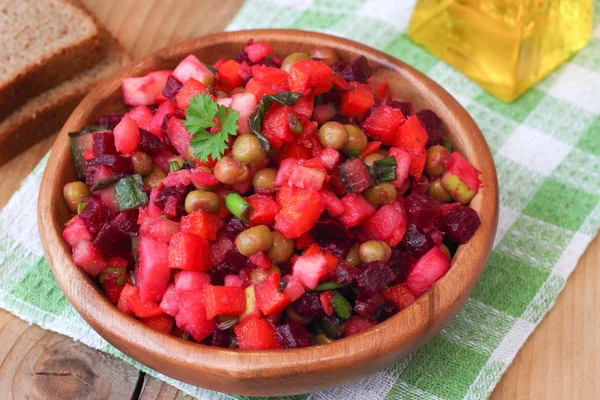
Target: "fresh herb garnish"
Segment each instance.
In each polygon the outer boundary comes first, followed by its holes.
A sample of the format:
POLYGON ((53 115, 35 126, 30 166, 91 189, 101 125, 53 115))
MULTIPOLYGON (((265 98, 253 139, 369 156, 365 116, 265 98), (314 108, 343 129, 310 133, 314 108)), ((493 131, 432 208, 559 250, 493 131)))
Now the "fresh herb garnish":
POLYGON ((183 124, 191 135, 190 145, 192 149, 194 157, 205 163, 210 157, 214 160, 219 160, 228 147, 227 143, 230 136, 236 136, 237 122, 240 117, 239 112, 234 110, 230 107, 225 107, 212 100, 209 94, 203 92, 199 95, 193 97, 186 111, 187 116, 183 124), (207 130, 215 127, 221 129, 216 132, 210 132, 207 130))
POLYGON ((295 104, 302 94, 300 93, 288 91, 286 92, 279 92, 273 95, 265 94, 261 97, 258 107, 250 116, 248 120, 250 128, 260 141, 262 149, 267 152, 270 150, 270 143, 266 137, 262 133, 262 122, 264 115, 272 105, 274 101, 282 105, 286 105, 290 106, 295 104))
POLYGON ((450 152, 452 152, 452 146, 450 140, 444 137, 443 140, 443 147, 444 147, 450 152))

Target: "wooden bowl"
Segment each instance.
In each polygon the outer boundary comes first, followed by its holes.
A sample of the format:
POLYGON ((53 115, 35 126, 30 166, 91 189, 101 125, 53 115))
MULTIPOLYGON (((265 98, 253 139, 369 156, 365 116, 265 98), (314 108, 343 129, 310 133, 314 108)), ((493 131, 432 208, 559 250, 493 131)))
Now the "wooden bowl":
POLYGON ((38 220, 43 246, 58 283, 71 303, 92 328, 122 352, 153 369, 175 379, 212 390, 228 393, 259 396, 290 395, 322 390, 353 381, 385 368, 426 343, 452 319, 468 297, 480 274, 490 253, 497 225, 498 207, 497 181, 493 160, 481 132, 466 111, 442 88, 425 76, 399 60, 361 44, 324 34, 289 30, 256 30, 214 34, 167 47, 130 64, 110 79, 100 84, 80 103, 63 128, 53 148, 43 178, 39 198, 38 220), (137 320, 118 311, 85 273, 74 265, 68 244, 62 240, 61 232, 70 215, 62 195, 63 184, 76 179, 69 148, 68 132, 79 130, 103 114, 126 111, 122 101, 120 77, 139 76, 155 70, 172 69, 191 52, 204 61, 212 63, 222 57, 233 57, 250 38, 270 43, 280 56, 299 51, 309 52, 316 46, 327 46, 337 50, 343 60, 365 54, 373 68, 375 80, 387 79, 395 98, 412 102, 417 110, 427 108, 434 110, 444 121, 447 134, 453 145, 481 172, 483 187, 470 204, 481 217, 481 226, 468 244, 459 247, 448 273, 412 305, 386 321, 367 331, 323 346, 288 350, 247 351, 217 348, 188 342, 153 330, 137 320))

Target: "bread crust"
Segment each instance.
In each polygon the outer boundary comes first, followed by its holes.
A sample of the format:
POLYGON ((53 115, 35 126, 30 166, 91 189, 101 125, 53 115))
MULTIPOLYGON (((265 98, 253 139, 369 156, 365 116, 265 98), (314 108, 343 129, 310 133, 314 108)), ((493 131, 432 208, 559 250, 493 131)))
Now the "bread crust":
POLYGON ((101 44, 106 50, 105 59, 115 58, 115 60, 103 63, 82 73, 81 81, 75 84, 67 81, 31 100, 18 109, 6 119, 0 123, 0 166, 4 163, 41 140, 56 133, 60 129, 75 107, 89 92, 95 84, 109 76, 131 60, 129 56, 118 42, 105 31, 101 36, 101 44))
POLYGON ((66 7, 74 7, 87 18, 94 27, 94 31, 89 35, 81 40, 56 50, 31 63, 20 71, 15 77, 8 82, 0 83, 0 122, 30 99, 50 89, 92 67, 102 59, 106 50, 101 39, 101 28, 93 15, 78 3, 68 0, 64 0, 66 7))

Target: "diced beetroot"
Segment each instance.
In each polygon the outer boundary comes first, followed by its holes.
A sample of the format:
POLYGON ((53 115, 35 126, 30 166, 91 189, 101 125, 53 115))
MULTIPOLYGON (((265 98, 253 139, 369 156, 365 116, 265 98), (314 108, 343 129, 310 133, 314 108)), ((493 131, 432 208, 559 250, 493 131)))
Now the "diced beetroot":
POLYGON ((181 61, 172 73, 173 76, 180 82, 184 84, 188 79, 192 78, 202 83, 202 84, 211 86, 214 81, 214 73, 209 69, 194 55, 190 55, 181 61))
POLYGON ((280 277, 278 273, 271 273, 262 283, 258 284, 255 288, 256 302, 258 307, 265 316, 280 313, 291 303, 291 299, 283 292, 279 292, 278 290, 280 282, 280 277))
POLYGON ((135 121, 139 128, 143 129, 148 130, 152 121, 154 117, 152 113, 149 108, 144 105, 142 105, 134 108, 124 115, 128 117, 135 121))
POLYGON ((321 171, 301 165, 295 165, 289 177, 289 183, 297 187, 307 189, 317 190, 321 190, 326 176, 325 172, 321 171))
POLYGON ((131 238, 137 234, 137 225, 135 221, 130 218, 128 214, 122 212, 105 224, 103 226, 93 242, 94 247, 95 247, 102 252, 109 255, 117 255, 127 253, 131 247, 131 238))
MULTIPOLYGON (((165 86, 163 90, 162 95, 165 99, 171 102, 176 102, 175 98, 181 89, 183 84, 174 77, 171 74, 167 79, 165 86)), ((167 101, 164 102, 168 103, 167 101)))
POLYGON ((374 317, 375 315, 385 303, 385 299, 383 297, 380 293, 376 293, 376 294, 368 298, 364 299, 357 299, 353 310, 358 314, 365 318, 370 319, 374 317))
POLYGON ((206 318, 211 319, 218 315, 229 316, 236 316, 242 314, 245 309, 245 290, 239 287, 227 286, 222 286, 204 285, 204 298, 206 310, 206 318))
POLYGON ((392 286, 388 288, 383 289, 382 293, 384 298, 389 302, 393 303, 399 311, 404 309, 413 303, 416 299, 415 297, 405 284, 397 284, 399 285, 392 286))
POLYGON ((174 278, 175 284, 175 288, 178 295, 187 292, 197 292, 202 291, 203 287, 211 283, 211 280, 209 275, 203 272, 193 271, 181 271, 176 273, 174 278))
POLYGON ((305 289, 299 279, 292 275, 288 275, 285 277, 286 283, 283 293, 289 297, 292 302, 296 301, 298 299, 305 293, 305 289))
POLYGON ((223 234, 219 234, 214 242, 210 243, 210 254, 211 262, 212 266, 216 266, 224 260, 227 252, 235 247, 233 241, 223 234))
POLYGON ((110 131, 102 131, 100 132, 94 132, 92 135, 92 151, 94 156, 97 157, 107 154, 116 155, 116 150, 114 142, 114 134, 110 131))
POLYGON ((404 206, 408 220, 412 223, 420 230, 431 228, 437 225, 441 216, 441 206, 439 202, 431 197, 424 194, 416 193, 411 193, 406 199, 404 206))
POLYGON ((310 335, 307 330, 298 323, 294 321, 290 321, 275 328, 275 335, 280 348, 294 348, 307 347, 311 345, 310 335))
POLYGON ((356 158, 345 161, 340 167, 340 175, 345 188, 348 193, 359 193, 370 187, 372 183, 371 177, 366 166, 360 158, 356 158))
POLYGON ((249 317, 234 327, 234 331, 239 344, 240 349, 246 350, 269 349, 279 348, 275 335, 273 327, 264 319, 253 317, 249 317))
POLYGON ((240 117, 237 123, 238 127, 237 131, 238 135, 252 133, 248 124, 248 119, 250 116, 256 109, 258 105, 255 96, 250 93, 244 92, 246 93, 238 93, 233 95, 231 105, 232 108, 240 113, 240 117))
POLYGON ((422 232, 417 229, 415 225, 411 223, 412 224, 408 224, 406 232, 404 237, 401 243, 401 247, 409 253, 417 257, 419 257, 424 254, 432 248, 435 244, 429 236, 422 232))
POLYGON ((215 240, 217 236, 217 231, 219 227, 219 220, 215 215, 199 210, 191 214, 181 217, 181 231, 187 231, 207 240, 215 240))
POLYGON ((277 194, 276 199, 282 210, 275 216, 275 228, 289 238, 297 238, 304 233, 309 231, 317 221, 324 209, 319 192, 317 191, 286 186, 280 189, 277 194))
POLYGON ((322 201, 325 208, 330 216, 334 217, 338 217, 344 213, 345 208, 342 202, 336 195, 331 192, 324 189, 320 191, 322 201))
POLYGON ((347 322, 344 328, 344 335, 345 337, 357 334, 362 332, 376 325, 376 322, 368 320, 362 317, 357 315, 353 315, 347 322))
POLYGON ((95 277, 108 266, 107 261, 101 252, 93 246, 89 240, 82 240, 77 243, 73 249, 73 260, 76 265, 84 270, 88 275, 95 277))
POLYGON ((141 319, 145 324, 153 329, 163 333, 170 334, 174 323, 174 319, 170 316, 166 314, 157 315, 157 316, 146 318, 141 319))
POLYGON ((361 119, 366 114, 368 110, 374 103, 374 97, 371 85, 351 82, 351 89, 341 93, 341 101, 340 114, 352 118, 361 119))
POLYGON ((168 244, 173 235, 180 231, 180 224, 174 221, 160 217, 148 217, 143 223, 140 227, 139 234, 142 236, 148 236, 162 241, 168 244))
POLYGON ((225 276, 224 281, 224 286, 229 286, 242 288, 241 278, 237 275, 232 274, 230 275, 225 276))
POLYGON ((112 130, 118 123, 122 117, 122 114, 112 113, 110 114, 103 115, 97 118, 95 122, 95 125, 100 125, 107 126, 108 129, 112 130))
POLYGON ((162 129, 161 129, 164 119, 167 114, 174 114, 176 111, 176 106, 170 101, 166 101, 161 103, 154 115, 150 123, 146 129, 157 137, 162 138, 162 129))
POLYGON ((139 254, 140 270, 139 282, 140 292, 140 298, 144 301, 161 301, 168 284, 171 274, 168 262, 168 245, 160 240, 147 237, 141 237, 138 250, 139 254))
POLYGON ((93 238, 87 227, 78 215, 77 215, 67 222, 62 232, 62 236, 67 243, 73 248, 81 241, 85 240, 91 242, 93 238))
POLYGON ((247 202, 253 208, 250 215, 249 226, 263 225, 272 226, 274 223, 276 214, 280 211, 280 207, 272 197, 258 194, 254 194, 246 198, 247 202))
POLYGON ((204 300, 204 293, 195 291, 195 292, 188 291, 183 293, 178 293, 180 301, 180 309, 176 317, 176 325, 181 329, 192 337, 195 341, 200 342, 213 333, 216 328, 216 322, 212 319, 208 319, 206 315, 206 310, 204 300))
POLYGON ((293 267, 293 275, 307 288, 314 289, 322 278, 323 278, 328 274, 327 262, 325 258, 322 254, 314 254, 306 256, 304 255, 299 257, 296 261, 293 267))
POLYGON ((126 116, 125 115, 114 129, 113 132, 115 140, 115 146, 118 151, 124 153, 133 153, 137 148, 140 141, 140 132, 137 123, 132 119, 126 116))
POLYGON ((156 99, 160 97, 165 86, 168 78, 171 74, 171 71, 155 71, 141 77, 130 77, 121 79, 121 83, 123 95, 123 102, 127 105, 131 106, 148 105, 152 105, 156 103, 156 99))
POLYGON ((382 261, 374 261, 367 263, 362 263, 361 272, 356 277, 356 281, 361 292, 366 297, 371 297, 396 279, 395 273, 382 261))
POLYGON ((404 123, 406 119, 400 110, 385 105, 376 108, 363 123, 363 127, 367 133, 376 140, 381 140, 382 143, 389 146, 393 143, 396 133, 400 125, 404 123))
POLYGON ((168 121, 167 135, 171 143, 175 149, 181 156, 185 157, 190 140, 190 135, 180 119, 175 117, 171 117, 168 121))
POLYGON ((440 128, 442 124, 442 120, 439 118, 435 112, 429 109, 423 109, 416 113, 419 120, 428 132, 431 131, 436 130, 440 128))
POLYGON ((140 288, 125 284, 120 296, 117 306, 118 309, 129 315, 134 315, 140 318, 148 318, 163 314, 162 310, 155 302, 142 300, 140 294, 140 288))
POLYGON ((160 308, 167 314, 171 316, 176 316, 179 311, 179 301, 177 293, 174 284, 169 284, 160 303, 160 308))
POLYGON ((443 175, 441 181, 443 188, 457 201, 466 204, 478 193, 481 183, 479 178, 480 172, 471 165, 460 153, 455 151, 451 155, 450 159, 445 162, 446 171, 443 175))
POLYGON ((311 232, 306 232, 301 235, 294 241, 294 245, 295 249, 299 250, 303 250, 307 248, 313 243, 315 242, 315 241, 314 237, 309 233, 311 232))
POLYGON ((393 147, 389 149, 388 155, 394 157, 396 161, 396 179, 392 182, 396 188, 400 188, 406 180, 408 178, 410 165, 411 165, 412 157, 408 151, 399 148, 393 147))
POLYGON ((322 292, 321 292, 320 296, 320 300, 323 308, 326 314, 326 315, 330 316, 332 315, 334 311, 332 306, 331 305, 331 301, 333 297, 333 292, 330 290, 322 292))
MULTIPOLYGON (((171 153, 165 150, 165 145, 159 137, 150 132, 140 128, 140 141, 138 145, 138 149, 152 156, 158 156, 161 152, 165 152, 169 153, 169 157, 173 156, 171 153)), ((162 136, 162 132, 160 135, 162 136)))
POLYGON ((402 227, 405 232, 407 223, 406 218, 403 213, 399 212, 392 204, 386 204, 379 209, 363 223, 362 227, 373 240, 385 240, 391 237, 395 230, 396 230, 402 227))
POLYGON ((339 219, 348 227, 354 227, 360 225, 376 211, 374 207, 360 194, 350 194, 340 199, 344 206, 344 212, 339 219))
POLYGON ((256 301, 255 286, 251 284, 244 289, 245 297, 245 308, 244 312, 240 315, 239 320, 242 321, 247 318, 252 317, 258 317, 258 318, 262 317, 262 313, 259 308, 256 301))
POLYGON ((342 284, 350 283, 354 280, 356 276, 359 272, 358 268, 346 263, 342 261, 337 264, 337 265, 332 276, 332 280, 336 283, 341 285, 342 284))
POLYGON ((185 232, 177 232, 172 237, 169 243, 168 258, 170 268, 194 271, 208 271, 212 266, 209 252, 210 250, 208 241, 191 233, 185 232))
POLYGON ((439 247, 434 247, 418 261, 409 274, 406 281, 406 285, 411 292, 417 297, 425 292, 448 271, 451 262, 439 247))
POLYGON ((458 207, 454 207, 444 214, 441 221, 441 228, 450 240, 456 243, 461 244, 467 243, 471 238, 481 223, 480 219, 476 211, 466 206, 460 205, 458 207))
POLYGON ((260 42, 254 42, 254 43, 246 45, 243 49, 252 63, 256 63, 263 59, 267 56, 273 52, 272 46, 266 43, 260 42))
POLYGON ((110 209, 94 198, 90 198, 86 203, 84 207, 79 214, 79 218, 83 221, 89 232, 93 235, 99 231, 104 224, 114 217, 114 213, 110 209))

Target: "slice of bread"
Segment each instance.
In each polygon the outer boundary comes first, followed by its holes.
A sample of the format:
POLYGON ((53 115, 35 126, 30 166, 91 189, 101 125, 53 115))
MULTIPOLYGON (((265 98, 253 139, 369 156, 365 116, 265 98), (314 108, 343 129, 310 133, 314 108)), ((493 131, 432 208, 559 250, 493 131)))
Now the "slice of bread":
POLYGON ((101 29, 89 12, 67 0, 0 0, 0 51, 2 61, 0 65, 0 122, 13 111, 33 97, 92 67, 102 59, 105 51, 101 38, 101 29))
POLYGON ((103 33, 101 37, 102 44, 106 49, 105 57, 94 67, 86 71, 30 100, 14 112, 10 116, 0 123, 0 165, 42 139, 55 133, 60 129, 75 107, 97 82, 108 77, 117 70, 131 60, 129 56, 120 45, 107 33, 103 33))

